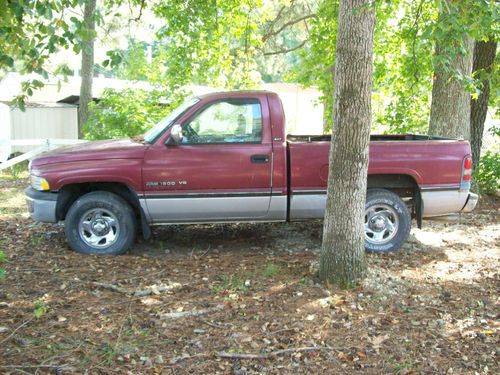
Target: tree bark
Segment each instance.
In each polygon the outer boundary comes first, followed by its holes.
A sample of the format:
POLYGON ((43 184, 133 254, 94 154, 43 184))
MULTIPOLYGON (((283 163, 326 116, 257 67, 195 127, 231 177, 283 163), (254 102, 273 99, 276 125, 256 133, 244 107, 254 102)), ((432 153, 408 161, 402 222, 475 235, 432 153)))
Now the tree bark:
POLYGON ((482 85, 481 92, 477 99, 473 99, 471 102, 470 127, 470 139, 472 151, 474 168, 476 167, 480 159, 485 120, 486 118, 490 93, 490 76, 496 55, 497 41, 490 40, 485 42, 479 41, 475 42, 472 73, 479 73, 479 78, 482 85))
POLYGON ((83 138, 83 125, 87 122, 89 113, 89 104, 92 100, 92 85, 94 70, 94 51, 95 29, 95 20, 96 0, 89 0, 85 2, 84 11, 84 17, 83 21, 86 25, 88 32, 87 37, 82 41, 87 45, 82 50, 81 78, 80 96, 78 114, 78 134, 79 138, 83 138))
POLYGON ((321 280, 334 283, 344 288, 353 286, 366 275, 366 265, 364 243, 364 217, 367 183, 368 151, 371 120, 371 104, 373 37, 375 22, 375 10, 371 0, 341 0, 339 6, 339 16, 337 36, 334 84, 334 123, 329 161, 328 189, 319 275, 321 280))
POLYGON ((443 61, 451 58, 449 65, 445 66, 441 63, 437 64, 434 74, 430 117, 429 124, 429 135, 456 138, 470 139, 469 125, 470 117, 470 95, 456 78, 456 74, 470 76, 472 71, 472 59, 474 42, 472 38, 465 36, 463 42, 465 53, 460 52, 460 45, 453 48, 455 56, 449 56, 448 53, 450 46, 442 45, 440 41, 436 44, 435 57, 435 61, 443 61))

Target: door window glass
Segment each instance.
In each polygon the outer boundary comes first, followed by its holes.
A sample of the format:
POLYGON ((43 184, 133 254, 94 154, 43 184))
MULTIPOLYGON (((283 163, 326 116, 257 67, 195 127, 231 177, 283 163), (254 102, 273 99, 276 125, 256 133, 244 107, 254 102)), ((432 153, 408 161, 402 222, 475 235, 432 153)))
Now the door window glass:
POLYGON ((233 99, 231 100, 217 102, 205 108, 186 123, 183 128, 183 143, 196 144, 219 143, 260 143, 262 138, 262 114, 260 104, 257 99, 233 99))

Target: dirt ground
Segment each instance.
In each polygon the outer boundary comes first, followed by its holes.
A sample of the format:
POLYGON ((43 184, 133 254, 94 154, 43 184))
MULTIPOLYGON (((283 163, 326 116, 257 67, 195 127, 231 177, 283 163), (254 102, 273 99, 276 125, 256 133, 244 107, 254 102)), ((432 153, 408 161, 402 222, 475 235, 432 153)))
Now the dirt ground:
POLYGON ((322 223, 211 225, 162 227, 154 230, 154 240, 140 242, 129 254, 117 257, 82 256, 70 250, 65 242, 62 225, 35 224, 27 217, 22 191, 28 180, 2 174, 0 178, 0 246, 7 258, 3 265, 7 275, 0 283, 0 373, 179 374, 187 373, 206 374, 388 374, 492 374, 499 373, 499 319, 500 199, 484 197, 475 213, 463 215, 458 223, 426 222, 422 230, 413 229, 410 239, 401 252, 383 255, 368 254, 369 276, 361 286, 347 292, 316 284, 311 265, 319 259, 322 223))

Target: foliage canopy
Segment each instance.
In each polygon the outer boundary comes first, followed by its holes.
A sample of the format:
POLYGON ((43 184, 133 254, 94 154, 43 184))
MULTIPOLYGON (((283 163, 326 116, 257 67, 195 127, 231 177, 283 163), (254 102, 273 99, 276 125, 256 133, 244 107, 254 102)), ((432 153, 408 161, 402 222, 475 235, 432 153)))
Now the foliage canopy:
MULTIPOLYGON (((133 134, 149 124, 138 126, 136 122, 143 114, 132 115, 131 110, 140 101, 151 119, 162 113, 153 103, 155 99, 174 104, 185 95, 180 88, 190 84, 203 84, 226 89, 252 88, 262 81, 290 81, 319 88, 323 95, 321 101, 325 106, 324 126, 327 131, 332 128, 333 88, 333 72, 337 28, 338 0, 280 0, 276 1, 254 0, 202 0, 175 0, 146 2, 133 0, 129 4, 140 15, 146 6, 162 22, 156 33, 156 40, 150 47, 139 41, 131 40, 127 50, 110 52, 98 71, 111 73, 128 80, 147 80, 154 92, 124 92, 121 99, 118 93, 106 92, 100 104, 94 104, 93 109, 114 108, 111 112, 125 121, 123 131, 106 133, 100 130, 116 128, 105 124, 90 137, 100 137, 133 134)), ((425 133, 428 126, 433 75, 437 67, 448 69, 456 46, 460 46, 466 33, 479 41, 499 37, 498 3, 491 0, 432 0, 380 0, 376 3, 377 23, 375 34, 373 110, 375 128, 379 131, 401 133, 425 133), (438 42, 449 47, 449 54, 434 56, 434 46, 438 42)), ((84 0, 27 1, 15 0, 0 0, 0 42, 4 47, 0 53, 0 69, 39 74, 45 78, 49 73, 67 75, 72 73, 66 65, 50 73, 45 67, 50 55, 61 48, 72 48, 76 54, 87 47, 82 41, 89 31, 79 17, 72 15, 72 10, 81 8, 84 0)), ((480 91, 485 72, 475 72, 474 76, 456 76, 475 97, 480 91)), ((491 105, 498 106, 499 88, 498 63, 488 77, 492 79, 491 105)), ((19 104, 43 83, 35 79, 23 84, 24 96, 18 99, 19 104)), ((87 130, 101 121, 113 122, 110 115, 94 114, 88 125, 87 130)), ((122 0, 113 0, 104 4, 101 10, 109 12, 122 4, 122 0)), ((103 22, 101 12, 96 12, 96 22, 103 22)))

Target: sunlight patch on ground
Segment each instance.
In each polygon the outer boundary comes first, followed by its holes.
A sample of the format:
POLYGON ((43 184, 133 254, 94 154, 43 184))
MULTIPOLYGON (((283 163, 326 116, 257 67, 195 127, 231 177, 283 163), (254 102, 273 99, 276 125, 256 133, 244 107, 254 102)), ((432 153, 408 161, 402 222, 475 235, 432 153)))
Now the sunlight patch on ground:
POLYGON ((280 284, 273 285, 273 286, 269 288, 269 292, 273 293, 277 293, 282 291, 288 286, 285 284, 280 283, 280 284))
MULTIPOLYGON (((436 261, 416 269, 409 269, 401 271, 401 276, 407 279, 412 279, 418 281, 426 279, 437 281, 446 281, 467 283, 467 284, 478 281, 482 278, 487 277, 494 277, 495 272, 500 266, 497 253, 495 257, 479 259, 481 257, 473 258, 462 258, 454 256, 449 257, 449 261, 436 261)), ((447 250, 445 253, 449 253, 447 250)))
POLYGON ((311 300, 313 301, 308 302, 301 306, 300 311, 315 311, 319 308, 334 308, 335 306, 339 306, 346 303, 345 297, 337 295, 333 295, 331 296, 317 299, 311 300))
POLYGON ((445 281, 456 281, 468 283, 475 281, 484 276, 492 276, 500 266, 500 248, 498 244, 500 237, 500 224, 493 224, 483 227, 478 231, 462 225, 432 228, 428 230, 415 230, 414 237, 424 245, 436 248, 436 251, 442 251, 445 259, 431 262, 416 269, 409 269, 401 271, 401 276, 416 280, 427 278, 445 281))
POLYGON ((414 237, 420 242, 424 245, 429 246, 440 247, 444 244, 442 239, 439 235, 438 233, 430 232, 423 230, 415 229, 413 232, 414 237))
POLYGON ((487 226, 479 231, 479 235, 481 239, 488 242, 492 242, 495 246, 497 251, 498 250, 500 242, 500 225, 496 224, 491 225, 487 226))
POLYGON ((406 270, 402 272, 402 276, 415 279, 421 279, 423 275, 434 280, 438 279, 442 281, 458 281, 467 283, 479 279, 482 275, 480 271, 482 270, 482 266, 469 263, 461 265, 455 264, 457 263, 440 261, 440 262, 433 263, 419 270, 406 270))
POLYGON ((23 218, 28 216, 26 203, 24 193, 23 191, 15 188, 4 188, 0 190, 0 215, 18 214, 22 214, 23 218))

